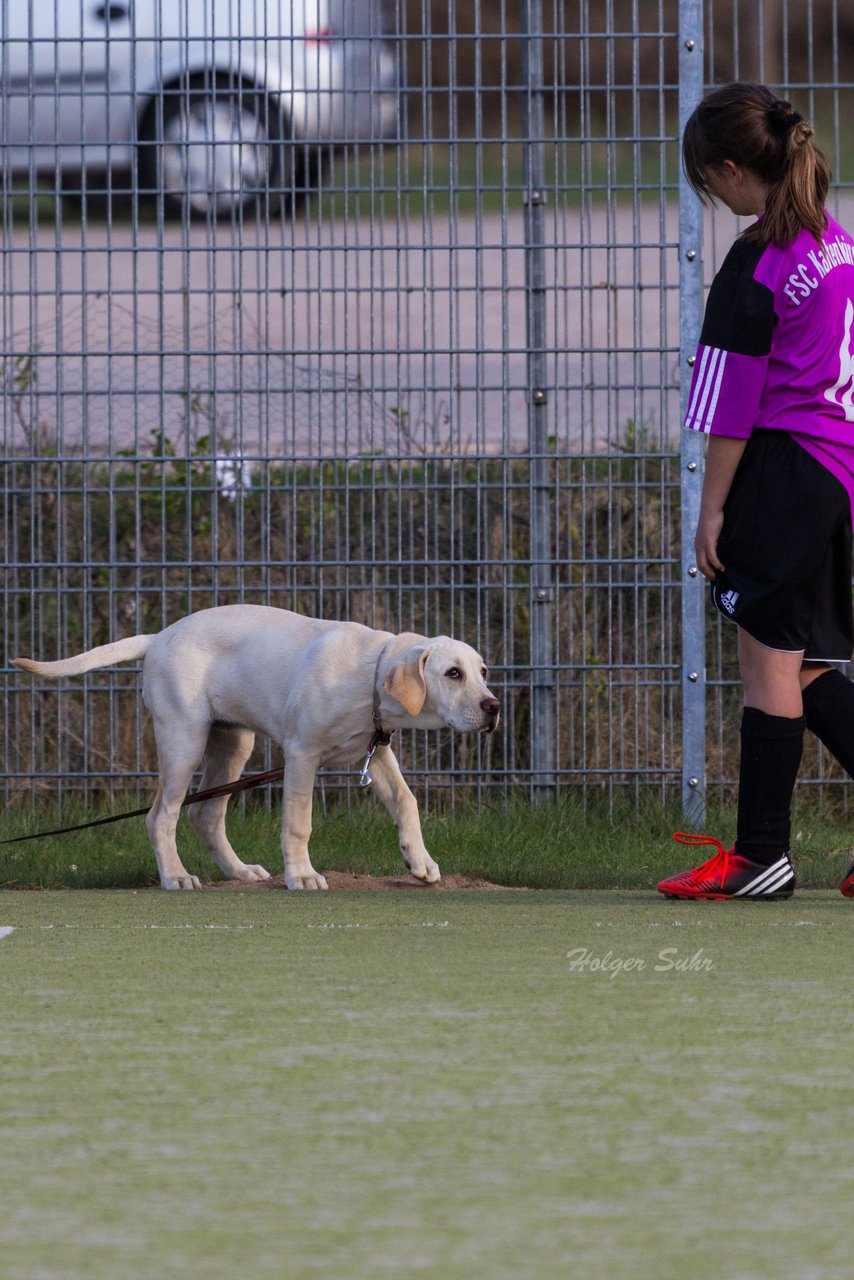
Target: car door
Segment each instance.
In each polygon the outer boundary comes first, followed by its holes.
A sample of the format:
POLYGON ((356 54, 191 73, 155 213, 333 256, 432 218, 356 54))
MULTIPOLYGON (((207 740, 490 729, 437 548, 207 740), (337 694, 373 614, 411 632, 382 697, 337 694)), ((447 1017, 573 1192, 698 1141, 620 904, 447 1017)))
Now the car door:
POLYGON ((8 166, 13 169, 82 169, 127 159, 132 117, 133 0, 0 0, 2 51, 0 66, 0 139, 8 166), (112 143, 122 154, 113 154, 112 143))

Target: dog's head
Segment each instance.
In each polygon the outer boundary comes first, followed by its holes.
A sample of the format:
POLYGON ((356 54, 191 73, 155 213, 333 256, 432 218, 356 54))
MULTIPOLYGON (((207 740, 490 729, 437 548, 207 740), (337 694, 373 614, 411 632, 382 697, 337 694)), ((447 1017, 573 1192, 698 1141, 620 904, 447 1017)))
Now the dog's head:
POLYGON ((459 731, 493 732, 499 723, 500 702, 486 685, 487 669, 481 656, 468 644, 443 636, 434 638, 420 638, 396 655, 383 680, 383 688, 420 727, 431 728, 446 725, 459 731))

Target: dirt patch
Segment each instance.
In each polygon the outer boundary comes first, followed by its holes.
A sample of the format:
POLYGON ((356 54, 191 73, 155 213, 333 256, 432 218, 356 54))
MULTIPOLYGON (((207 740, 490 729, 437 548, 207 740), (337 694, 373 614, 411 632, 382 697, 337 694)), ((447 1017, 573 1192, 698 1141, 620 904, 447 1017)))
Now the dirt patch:
MULTIPOLYGON (((368 890, 373 891, 396 890, 411 890, 430 893, 446 890, 506 890, 509 886, 503 886, 481 879, 452 874, 444 876, 435 884, 426 884, 407 875, 378 876, 367 874, 355 874, 332 871, 322 871, 330 890, 368 890)), ((223 890, 235 889, 246 890, 267 890, 284 889, 284 877, 280 875, 266 881, 248 883, 237 880, 230 880, 211 883, 205 887, 223 890)))

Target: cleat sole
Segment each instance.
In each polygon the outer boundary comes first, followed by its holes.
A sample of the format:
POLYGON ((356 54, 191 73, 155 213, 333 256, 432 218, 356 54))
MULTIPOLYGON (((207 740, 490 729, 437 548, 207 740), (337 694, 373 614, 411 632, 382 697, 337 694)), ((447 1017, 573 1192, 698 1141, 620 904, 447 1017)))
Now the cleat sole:
MULTIPOLYGON (((793 896, 794 888, 790 888, 766 894, 743 895, 724 893, 704 892, 696 893, 686 892, 682 893, 659 890, 665 898, 672 900, 686 901, 703 900, 726 901, 738 900, 748 902, 787 900, 793 896)), ((854 885, 851 890, 846 896, 854 897, 854 885)))

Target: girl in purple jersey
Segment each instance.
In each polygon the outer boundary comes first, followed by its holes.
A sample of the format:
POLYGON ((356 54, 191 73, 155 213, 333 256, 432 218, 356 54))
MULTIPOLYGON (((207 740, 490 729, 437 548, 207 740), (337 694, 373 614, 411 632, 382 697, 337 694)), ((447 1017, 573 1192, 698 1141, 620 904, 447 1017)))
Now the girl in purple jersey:
MULTIPOLYGON (((789 898, 797 882, 789 848, 791 803, 807 726, 854 777, 854 685, 829 663, 849 661, 854 649, 851 579, 854 484, 854 239, 825 212, 830 170, 804 117, 763 85, 736 83, 710 91, 690 116, 683 138, 683 162, 688 179, 701 198, 721 201, 736 214, 757 216, 731 249, 709 290, 685 425, 709 435, 696 547, 698 568, 710 582, 713 605, 738 627, 738 658, 744 693, 736 844, 728 851, 715 838, 676 834, 683 843, 715 845, 717 851, 706 863, 660 882, 659 890, 670 898, 789 898)), ((854 897, 854 866, 840 885, 844 895, 854 897)))

